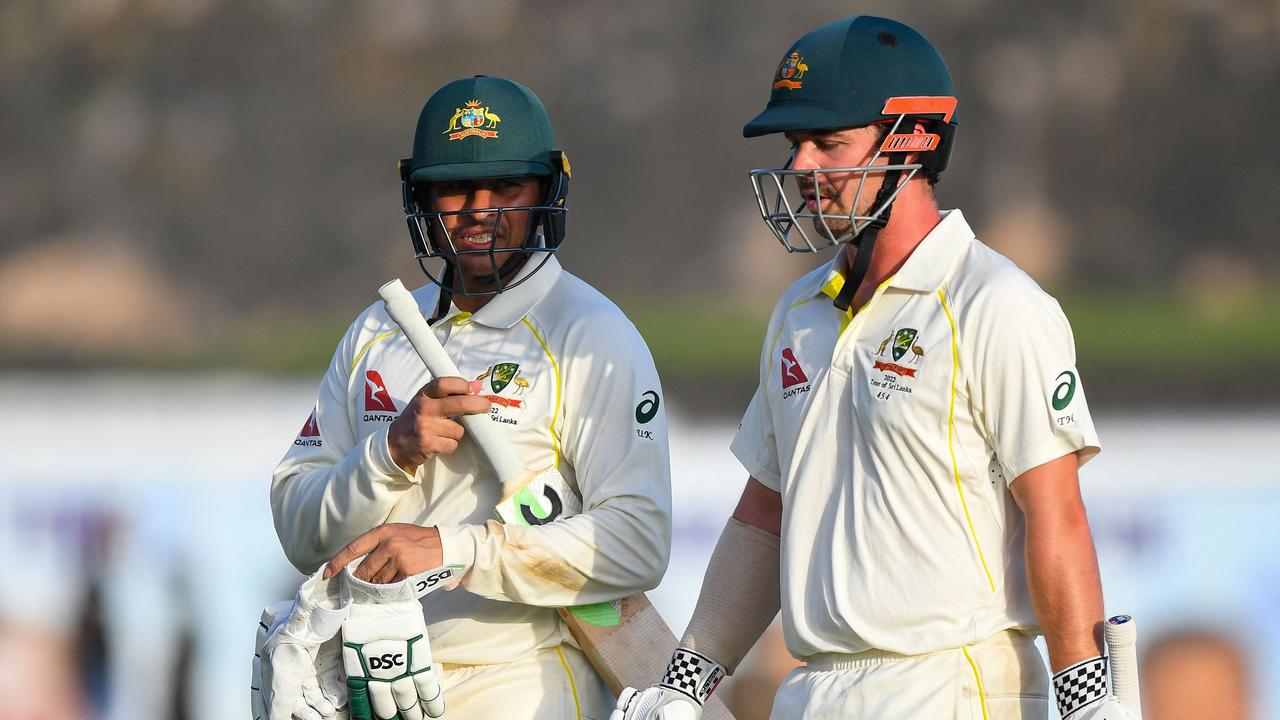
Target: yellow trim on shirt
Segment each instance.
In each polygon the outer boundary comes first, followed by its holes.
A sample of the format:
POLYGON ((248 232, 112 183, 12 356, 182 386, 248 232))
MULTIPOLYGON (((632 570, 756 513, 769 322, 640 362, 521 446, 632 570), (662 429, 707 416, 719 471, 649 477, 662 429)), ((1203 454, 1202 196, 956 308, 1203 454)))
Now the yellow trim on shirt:
POLYGON ((353 372, 361 359, 368 352, 372 345, 378 342, 398 335, 399 331, 384 333, 376 336, 367 342, 356 355, 349 370, 349 373, 353 372))
POLYGON ((955 321, 947 303, 945 289, 940 288, 937 292, 942 307, 950 324, 953 367, 950 388, 949 413, 947 427, 949 448, 954 479, 970 535, 971 535, 991 591, 995 592, 996 588, 973 524, 963 488, 955 450, 955 410, 959 359, 957 334, 955 321))
POLYGON ((986 700, 986 694, 983 685, 981 675, 976 663, 967 648, 961 647, 962 650, 973 672, 977 685, 981 707, 983 720, 988 720, 989 716, 986 700))
MULTIPOLYGON (((820 292, 833 300, 838 296, 845 284, 846 278, 837 271, 831 270, 827 279, 820 288, 820 292)), ((845 310, 842 315, 839 335, 843 333, 857 313, 861 313, 865 308, 871 304, 870 300, 854 313, 851 308, 845 310)), ((891 275, 879 284, 873 294, 872 299, 881 292, 893 279, 895 275, 891 275)))
POLYGON ((572 671, 562 650, 561 646, 556 646, 555 650, 563 666, 568 677, 575 705, 577 719, 581 720, 582 714, 578 692, 576 686, 576 682, 572 671))
POLYGON ((555 466, 559 469, 561 458, 561 447, 560 436, 556 428, 556 423, 560 414, 562 380, 559 365, 546 342, 526 316, 521 320, 530 330, 541 346, 551 363, 555 379, 556 388, 555 401, 549 429, 555 455, 555 466))

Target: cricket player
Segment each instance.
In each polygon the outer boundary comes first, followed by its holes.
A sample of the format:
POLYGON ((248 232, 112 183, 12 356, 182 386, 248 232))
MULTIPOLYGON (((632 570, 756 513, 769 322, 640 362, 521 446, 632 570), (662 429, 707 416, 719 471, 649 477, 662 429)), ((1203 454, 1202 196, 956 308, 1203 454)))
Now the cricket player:
POLYGON ((838 248, 832 261, 798 280, 782 295, 772 314, 759 363, 759 383, 731 447, 751 476, 712 556, 694 616, 660 684, 642 692, 624 691, 615 718, 693 718, 724 673, 731 673, 780 608, 787 648, 805 664, 787 676, 775 696, 773 718, 874 718, 878 720, 1046 718, 1050 701, 1070 720, 1130 718, 1109 690, 1101 640, 1103 605, 1094 547, 1079 491, 1077 469, 1100 450, 1076 366, 1071 330, 1057 302, 1016 266, 980 242, 959 210, 939 211, 934 190, 953 146, 957 102, 948 68, 935 48, 913 28, 891 20, 860 15, 816 28, 786 50, 772 80, 769 105, 743 128, 745 137, 782 134, 792 151, 785 168, 752 172, 762 217, 788 250, 838 248), (1032 640, 1041 633, 1047 641, 1052 680, 1032 640))
POLYGON ((605 718, 615 701, 566 631, 553 608, 616 600, 657 586, 668 562, 671 524, 669 459, 665 407, 654 363, 641 337, 617 306, 562 268, 554 254, 564 238, 570 165, 556 144, 546 109, 530 90, 505 78, 478 76, 448 83, 428 99, 417 122, 412 158, 401 163, 404 208, 416 254, 432 282, 413 292, 423 313, 464 376, 434 378, 378 302, 359 315, 342 338, 320 386, 315 409, 274 474, 271 497, 275 526, 288 559, 305 574, 327 565, 326 578, 361 559, 355 578, 389 584, 439 566, 460 567, 460 586, 424 597, 421 604, 450 719, 605 718), (583 513, 548 523, 504 527, 493 516, 502 488, 479 449, 465 438, 460 415, 485 415, 508 436, 528 468, 556 467, 581 496, 583 513), (443 259, 443 270, 431 269, 432 257, 443 259))

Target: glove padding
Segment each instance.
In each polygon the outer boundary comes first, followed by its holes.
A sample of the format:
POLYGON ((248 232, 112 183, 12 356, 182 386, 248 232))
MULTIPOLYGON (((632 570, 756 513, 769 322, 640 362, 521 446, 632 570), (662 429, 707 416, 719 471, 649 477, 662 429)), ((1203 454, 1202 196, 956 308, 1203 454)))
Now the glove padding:
POLYGON ((331 720, 338 717, 340 708, 346 704, 346 688, 340 674, 340 648, 337 633, 347 614, 350 601, 341 578, 325 580, 317 573, 302 584, 294 601, 281 601, 266 607, 261 616, 256 639, 251 681, 251 706, 254 720, 331 720))
POLYGON ((616 708, 612 711, 609 720, 700 720, 702 713, 702 706, 691 700, 688 696, 660 686, 654 686, 643 690, 632 688, 625 688, 619 697, 616 708))
POLYGON ((352 565, 345 570, 346 583, 352 595, 351 612, 342 627, 342 654, 349 692, 351 720, 421 720, 425 716, 439 719, 445 710, 440 681, 433 665, 425 620, 419 598, 437 588, 447 585, 458 569, 452 566, 437 568, 399 582, 383 585, 369 583, 354 577, 352 565))
POLYGON ((1080 662, 1055 674, 1052 679, 1058 708, 1063 720, 1140 720, 1139 716, 1127 709, 1109 689, 1108 659, 1104 656, 1096 656, 1080 662))
POLYGON ((697 720, 701 717, 704 704, 726 674, 723 667, 705 655, 686 648, 677 648, 659 685, 641 691, 626 687, 620 695, 616 708, 611 714, 610 720, 697 720))

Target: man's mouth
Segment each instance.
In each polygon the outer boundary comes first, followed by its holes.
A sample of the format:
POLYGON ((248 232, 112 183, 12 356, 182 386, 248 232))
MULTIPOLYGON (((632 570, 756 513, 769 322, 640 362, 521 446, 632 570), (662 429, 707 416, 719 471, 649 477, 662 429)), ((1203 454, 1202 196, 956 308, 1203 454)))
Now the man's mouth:
POLYGON ((801 196, 804 201, 805 209, 810 212, 817 212, 820 204, 829 205, 832 199, 830 195, 816 192, 809 190, 803 190, 801 196))
POLYGON ((494 237, 491 230, 467 232, 459 238, 461 247, 458 249, 486 249, 492 245, 494 237))

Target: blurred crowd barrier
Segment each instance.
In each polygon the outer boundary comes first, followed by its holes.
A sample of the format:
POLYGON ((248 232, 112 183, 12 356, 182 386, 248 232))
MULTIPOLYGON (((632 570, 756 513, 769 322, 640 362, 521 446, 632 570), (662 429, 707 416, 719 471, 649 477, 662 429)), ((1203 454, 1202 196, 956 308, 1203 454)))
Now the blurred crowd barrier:
MULTIPOLYGON (((245 376, 90 376, 0 375, 0 606, 0 720, 208 720, 247 717, 248 677, 256 619, 263 604, 292 595, 302 577, 285 562, 272 529, 267 494, 269 472, 311 410, 313 385, 245 376)), ((1132 612, 1140 621, 1146 720, 1263 720, 1280 712, 1280 479, 1267 453, 1280 441, 1280 415, 1188 415, 1097 417, 1104 452, 1083 471, 1083 486, 1098 546, 1108 612, 1132 612)), ((746 477, 727 449, 737 418, 692 423, 675 407, 671 426, 675 497, 675 541, 671 569, 651 598, 678 634, 688 622, 710 552, 746 477)), ((796 663, 786 652, 776 626, 721 690, 741 720, 767 717, 774 687, 796 663)))

